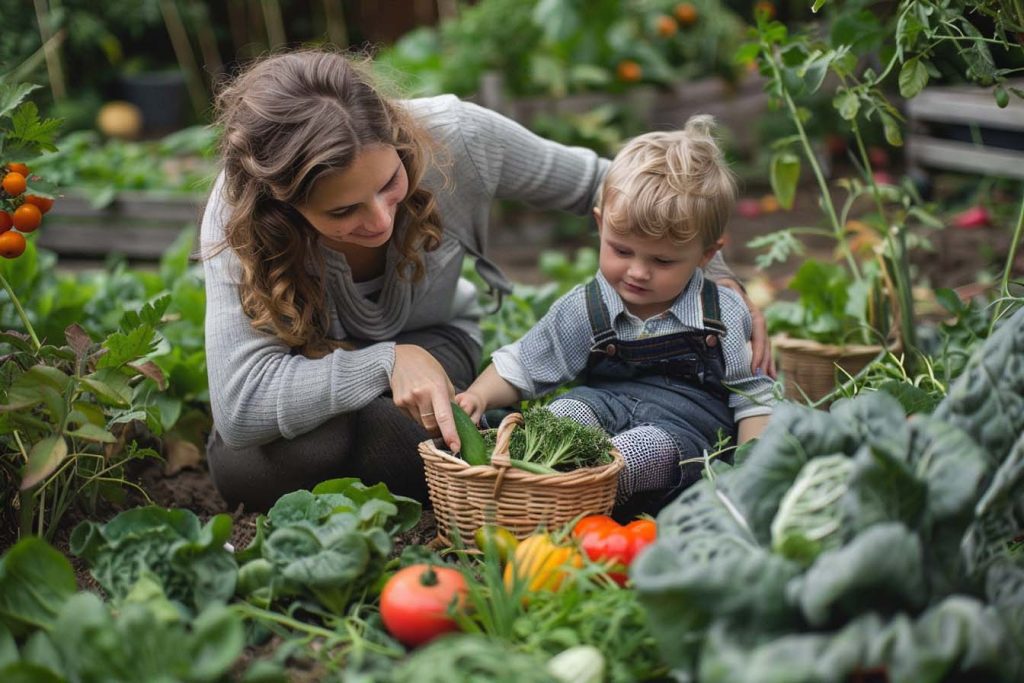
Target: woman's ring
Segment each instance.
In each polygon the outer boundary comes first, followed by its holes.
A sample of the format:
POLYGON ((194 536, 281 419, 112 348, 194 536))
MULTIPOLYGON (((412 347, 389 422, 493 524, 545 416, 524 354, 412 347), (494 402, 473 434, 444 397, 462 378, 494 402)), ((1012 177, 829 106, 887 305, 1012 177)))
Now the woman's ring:
POLYGON ((421 417, 433 416, 434 414, 434 412, 423 412, 425 413, 421 413, 421 417))

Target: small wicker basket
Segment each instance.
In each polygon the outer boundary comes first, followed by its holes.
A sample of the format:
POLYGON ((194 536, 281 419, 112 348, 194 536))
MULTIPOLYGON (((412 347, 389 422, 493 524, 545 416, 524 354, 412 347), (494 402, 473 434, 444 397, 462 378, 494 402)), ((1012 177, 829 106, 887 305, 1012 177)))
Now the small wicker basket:
POLYGON ((506 528, 521 539, 536 531, 538 527, 555 528, 582 514, 608 514, 614 505, 619 473, 624 466, 624 460, 616 449, 611 449, 612 463, 563 473, 545 475, 530 473, 510 466, 509 447, 513 429, 524 422, 521 413, 512 413, 504 418, 498 428, 495 448, 490 465, 473 466, 437 447, 432 440, 421 442, 418 449, 424 463, 429 495, 433 508, 440 540, 450 545, 455 528, 463 544, 472 548, 475 531, 485 524, 496 524, 506 528))
POLYGON ((847 378, 839 372, 840 368, 850 375, 856 375, 884 350, 881 345, 827 345, 815 341, 779 335, 773 339, 773 346, 778 350, 780 371, 784 379, 784 395, 789 400, 816 402, 834 390, 840 382, 847 378))

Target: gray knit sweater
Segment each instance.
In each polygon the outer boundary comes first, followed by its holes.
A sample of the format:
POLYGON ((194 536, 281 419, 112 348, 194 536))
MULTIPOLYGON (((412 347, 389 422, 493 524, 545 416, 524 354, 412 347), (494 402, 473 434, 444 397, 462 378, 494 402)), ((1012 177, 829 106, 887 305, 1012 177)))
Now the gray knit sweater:
MULTIPOLYGON (((216 428, 229 447, 244 448, 308 432, 335 415, 359 409, 388 390, 395 356, 393 338, 398 332, 442 324, 456 325, 479 340, 479 310, 473 285, 460 277, 465 243, 486 254, 489 214, 494 198, 517 199, 539 208, 564 210, 582 215, 590 210, 608 162, 587 149, 565 147, 539 137, 503 116, 448 95, 407 101, 405 105, 445 150, 442 166, 427 171, 422 184, 435 193, 444 232, 440 248, 425 255, 426 277, 413 285, 395 276, 396 251, 390 248, 382 287, 374 300, 362 295, 354 284, 344 256, 324 247, 331 337, 381 340, 360 350, 338 350, 316 361, 296 354, 276 336, 253 329, 239 299, 240 265, 229 248, 204 261, 207 302, 206 343, 211 405, 216 428)), ((205 255, 223 240, 224 219, 232 209, 222 197, 219 178, 207 204, 201 231, 201 246, 205 255)), ((732 275, 718 256, 706 270, 712 279, 732 275)))

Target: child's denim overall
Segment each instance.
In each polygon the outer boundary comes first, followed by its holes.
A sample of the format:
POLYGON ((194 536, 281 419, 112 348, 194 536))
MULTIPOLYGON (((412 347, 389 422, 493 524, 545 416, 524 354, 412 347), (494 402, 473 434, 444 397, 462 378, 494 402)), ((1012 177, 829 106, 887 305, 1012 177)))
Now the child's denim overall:
MULTIPOLYGON (((591 408, 607 432, 614 435, 642 425, 654 425, 666 431, 675 441, 682 459, 701 457, 706 448, 710 453, 718 441, 718 432, 736 439, 733 412, 728 403, 728 391, 723 384, 725 365, 721 341, 726 329, 721 321, 717 285, 709 280, 704 280, 702 294, 704 329, 676 333, 631 341, 617 340, 596 280, 591 280, 586 289, 588 314, 593 332, 593 341, 583 384, 561 397, 579 400, 591 408)), ((702 465, 686 466, 669 496, 673 496, 700 477, 702 465)))

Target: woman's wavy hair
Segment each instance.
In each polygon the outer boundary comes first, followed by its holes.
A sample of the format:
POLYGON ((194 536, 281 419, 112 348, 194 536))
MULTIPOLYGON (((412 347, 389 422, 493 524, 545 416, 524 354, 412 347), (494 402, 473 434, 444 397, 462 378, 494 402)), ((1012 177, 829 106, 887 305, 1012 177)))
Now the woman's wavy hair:
POLYGON ((218 123, 222 131, 220 149, 224 174, 224 196, 231 208, 225 227, 225 242, 217 249, 231 248, 241 261, 240 300, 254 327, 275 334, 292 347, 316 348, 326 340, 327 330, 323 258, 316 245, 319 235, 294 206, 307 200, 316 181, 327 173, 348 168, 364 148, 381 143, 395 147, 409 177, 409 191, 399 206, 395 221, 408 221, 399 244, 398 274, 415 282, 423 276, 422 252, 436 249, 441 241, 441 225, 433 194, 419 184, 435 150, 429 137, 400 105, 384 97, 371 83, 365 67, 340 53, 317 49, 276 54, 257 61, 219 89, 215 104, 218 123))

